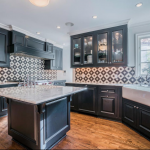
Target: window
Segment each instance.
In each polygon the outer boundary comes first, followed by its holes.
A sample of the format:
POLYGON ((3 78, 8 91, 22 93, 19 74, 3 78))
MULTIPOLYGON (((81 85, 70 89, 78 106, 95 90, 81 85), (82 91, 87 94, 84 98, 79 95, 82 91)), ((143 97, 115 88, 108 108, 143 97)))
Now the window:
POLYGON ((150 33, 147 33, 143 34, 137 34, 136 37, 136 74, 137 76, 141 75, 144 76, 148 74, 150 74, 150 33))

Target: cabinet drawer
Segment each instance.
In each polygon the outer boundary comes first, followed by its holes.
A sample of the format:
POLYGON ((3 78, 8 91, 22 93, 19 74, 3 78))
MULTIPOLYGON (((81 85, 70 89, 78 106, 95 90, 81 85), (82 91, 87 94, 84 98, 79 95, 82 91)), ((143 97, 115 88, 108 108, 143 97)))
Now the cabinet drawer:
POLYGON ((99 89, 99 93, 110 93, 114 94, 117 93, 117 88, 111 87, 100 87, 99 89))

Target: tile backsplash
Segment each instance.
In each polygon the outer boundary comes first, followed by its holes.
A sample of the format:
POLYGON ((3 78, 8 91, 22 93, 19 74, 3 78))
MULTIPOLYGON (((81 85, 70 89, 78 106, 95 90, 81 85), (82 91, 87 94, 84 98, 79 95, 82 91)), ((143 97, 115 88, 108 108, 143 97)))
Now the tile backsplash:
POLYGON ((147 83, 146 78, 136 78, 135 75, 135 67, 102 67, 96 67, 98 68, 92 67, 94 68, 76 68, 75 71, 75 82, 79 82, 95 83, 112 83, 117 84, 115 83, 126 84, 138 84, 142 81, 145 85, 147 83))
POLYGON ((31 58, 27 57, 17 56, 11 55, 10 58, 10 64, 11 68, 0 68, 0 81, 8 81, 13 80, 11 81, 18 80, 24 80, 27 75, 34 76, 38 79, 48 79, 53 80, 57 79, 57 71, 55 70, 44 70, 44 60, 39 59, 35 58, 31 58))

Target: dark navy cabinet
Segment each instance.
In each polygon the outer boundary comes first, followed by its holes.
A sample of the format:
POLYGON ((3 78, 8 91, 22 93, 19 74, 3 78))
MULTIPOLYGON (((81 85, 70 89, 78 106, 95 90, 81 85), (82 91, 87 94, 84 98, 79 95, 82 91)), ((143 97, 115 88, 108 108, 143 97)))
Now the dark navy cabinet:
POLYGON ((0 67, 10 67, 10 60, 7 45, 8 47, 9 41, 9 36, 10 32, 4 29, 1 29, 0 27, 0 67))
POLYGON ((58 70, 63 70, 63 49, 62 49, 58 47, 53 46, 55 47, 53 47, 53 52, 55 56, 55 59, 51 60, 45 60, 45 69, 58 70))
POLYGON ((127 25, 121 25, 123 26, 119 26, 91 32, 75 35, 71 36, 71 68, 84 67, 96 67, 123 66, 127 66, 127 36, 128 32, 127 25))
MULTIPOLYGON (((7 115, 7 106, 6 99, 4 97, 0 97, 0 117, 7 115)), ((17 84, 4 85, 0 85, 0 88, 13 87, 15 87, 19 84, 15 83, 17 84)))

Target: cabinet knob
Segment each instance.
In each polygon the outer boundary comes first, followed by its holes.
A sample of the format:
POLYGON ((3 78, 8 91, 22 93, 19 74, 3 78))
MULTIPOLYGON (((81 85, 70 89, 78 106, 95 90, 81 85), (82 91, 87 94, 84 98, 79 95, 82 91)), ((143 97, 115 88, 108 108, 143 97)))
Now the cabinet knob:
POLYGON ((135 107, 138 109, 140 107, 135 107))
POLYGON ((111 62, 110 63, 111 65, 111 62))
POLYGON ((107 97, 109 97, 108 94, 107 97))
POLYGON ((136 106, 133 107, 136 108, 136 106))

